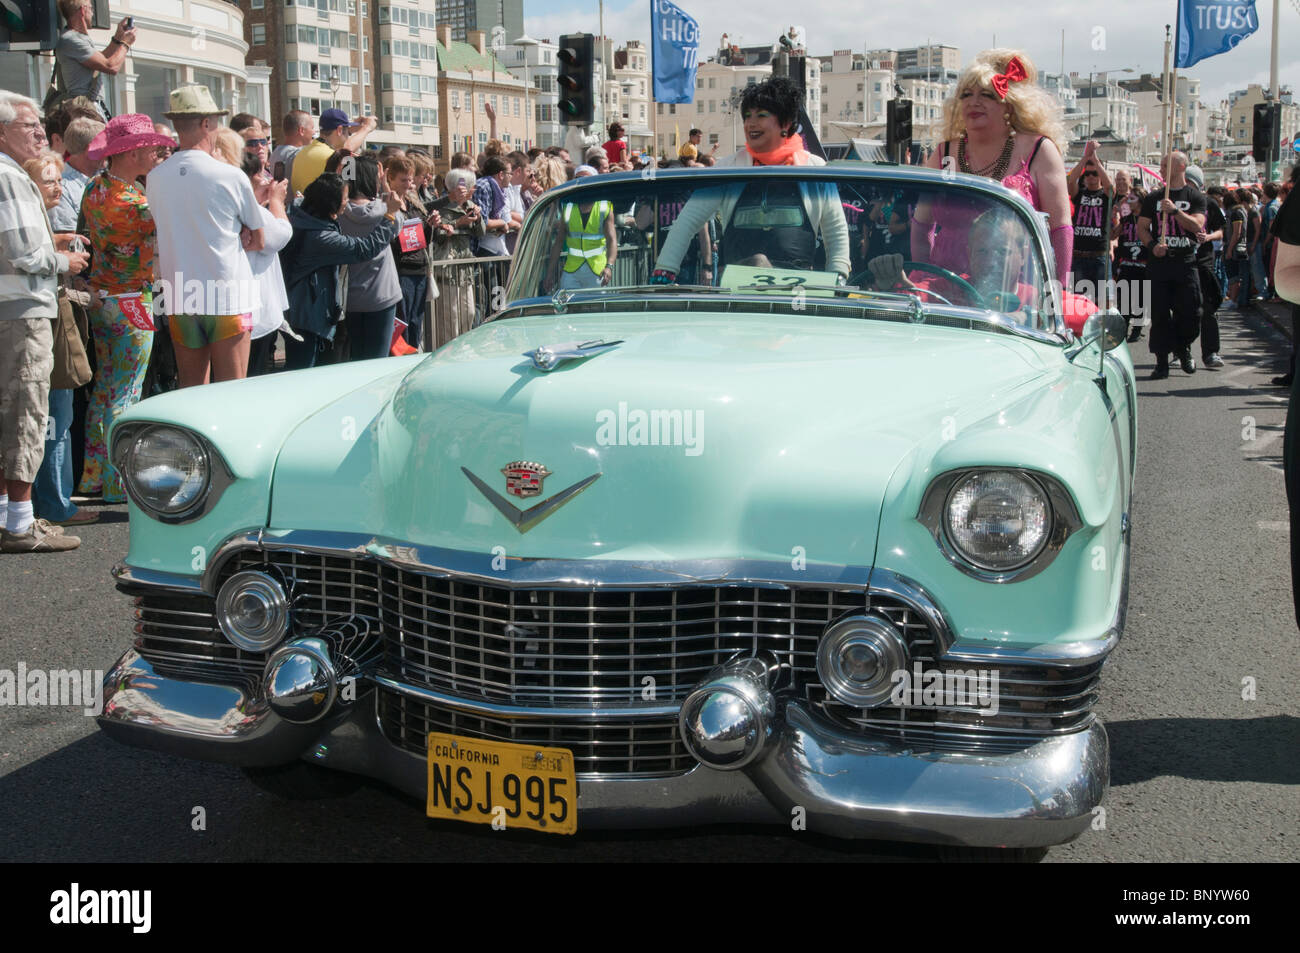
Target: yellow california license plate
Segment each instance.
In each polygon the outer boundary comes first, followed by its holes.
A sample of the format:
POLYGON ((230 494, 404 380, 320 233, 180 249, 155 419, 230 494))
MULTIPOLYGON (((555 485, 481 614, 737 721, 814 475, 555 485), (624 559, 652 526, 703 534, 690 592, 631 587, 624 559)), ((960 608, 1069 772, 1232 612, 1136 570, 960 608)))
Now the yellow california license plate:
POLYGON ((428 734, 428 790, 426 812, 428 817, 491 824, 499 829, 529 829, 548 833, 575 834, 577 789, 572 751, 567 749, 482 740, 440 733, 428 734))

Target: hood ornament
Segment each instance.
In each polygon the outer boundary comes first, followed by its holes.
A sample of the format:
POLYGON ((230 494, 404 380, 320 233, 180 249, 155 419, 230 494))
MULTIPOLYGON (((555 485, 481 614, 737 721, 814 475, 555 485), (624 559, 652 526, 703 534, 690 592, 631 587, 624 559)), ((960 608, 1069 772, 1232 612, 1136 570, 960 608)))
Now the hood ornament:
POLYGON ((607 342, 599 339, 585 342, 569 342, 558 344, 540 346, 530 352, 524 352, 524 356, 530 358, 535 369, 544 372, 548 372, 561 365, 564 361, 583 359, 605 352, 621 344, 622 340, 607 342))

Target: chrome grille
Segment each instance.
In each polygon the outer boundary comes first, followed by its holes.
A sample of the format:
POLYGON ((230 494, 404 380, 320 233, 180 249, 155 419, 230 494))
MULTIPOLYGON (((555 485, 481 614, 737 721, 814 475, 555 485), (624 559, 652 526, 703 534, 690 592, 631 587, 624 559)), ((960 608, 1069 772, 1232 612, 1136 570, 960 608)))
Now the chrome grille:
MULTIPOLYGON (((925 670, 978 667, 937 661, 940 647, 924 616, 898 599, 857 589, 753 585, 718 585, 636 589, 592 588, 514 589, 400 569, 364 557, 241 550, 220 569, 219 580, 243 569, 270 568, 289 582, 296 630, 355 614, 380 621, 384 673, 407 683, 506 706, 629 706, 680 701, 715 667, 738 653, 771 652, 782 666, 780 692, 804 699, 815 713, 842 728, 923 748, 1000 751, 1023 747, 1049 736, 1081 730, 1092 722, 1101 667, 999 666, 999 714, 982 717, 969 708, 852 708, 830 699, 816 676, 816 649, 825 627, 846 614, 869 610, 884 613, 903 631, 911 661, 920 660, 925 670)), ((604 775, 680 773, 694 764, 678 741, 675 720, 590 724, 557 719, 509 720, 458 714, 417 699, 381 691, 379 705, 385 736, 398 745, 422 754, 428 730, 490 739, 574 748, 581 772, 604 775)), ((243 681, 260 676, 267 653, 246 653, 227 642, 216 625, 212 598, 149 594, 137 599, 137 649, 158 668, 178 677, 243 681)))
POLYGON ((570 749, 573 753, 576 773, 592 776, 666 776, 684 773, 697 763, 682 744, 675 718, 597 724, 555 719, 503 719, 471 715, 439 707, 422 700, 383 688, 378 693, 379 723, 386 738, 404 749, 424 756, 429 732, 440 732, 475 738, 570 749))
POLYGON ((845 613, 866 608, 864 591, 726 586, 625 590, 594 588, 519 590, 415 574, 385 567, 381 571, 386 668, 404 681, 505 704, 548 705, 591 703, 634 704, 647 700, 666 702, 682 699, 715 667, 735 655, 766 650, 775 655, 792 685, 801 686, 816 678, 815 650, 825 626, 845 613))
POLYGON ((890 704, 870 709, 851 708, 832 699, 817 685, 820 698, 814 705, 828 718, 844 727, 892 738, 898 742, 945 749, 1011 750, 1028 746, 1049 737, 1081 730, 1093 722, 1092 709, 1097 699, 1102 662, 1076 668, 936 663, 929 659, 924 665, 926 671, 968 671, 981 667, 999 673, 997 714, 981 715, 971 707, 901 707, 890 704))

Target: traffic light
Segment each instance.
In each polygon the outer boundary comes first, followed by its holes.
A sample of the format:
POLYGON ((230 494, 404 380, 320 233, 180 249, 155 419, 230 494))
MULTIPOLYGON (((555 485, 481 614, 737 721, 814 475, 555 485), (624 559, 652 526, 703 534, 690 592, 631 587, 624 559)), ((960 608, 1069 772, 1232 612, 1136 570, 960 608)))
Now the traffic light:
POLYGON ((1260 163, 1268 162, 1278 154, 1278 144, 1280 125, 1280 103, 1256 103, 1253 108, 1253 138, 1252 153, 1256 161, 1260 163))
POLYGON ((891 161, 898 163, 902 161, 902 156, 910 151, 912 132, 912 101, 904 99, 887 100, 886 127, 886 141, 887 151, 891 161))
POLYGON ((595 110, 593 85, 594 65, 594 36, 589 34, 562 35, 558 54, 559 66, 558 78, 559 96, 558 108, 562 122, 568 125, 588 126, 593 122, 595 110))
POLYGON ((52 51, 57 43, 60 27, 56 0, 0 0, 0 52, 29 52, 52 51))

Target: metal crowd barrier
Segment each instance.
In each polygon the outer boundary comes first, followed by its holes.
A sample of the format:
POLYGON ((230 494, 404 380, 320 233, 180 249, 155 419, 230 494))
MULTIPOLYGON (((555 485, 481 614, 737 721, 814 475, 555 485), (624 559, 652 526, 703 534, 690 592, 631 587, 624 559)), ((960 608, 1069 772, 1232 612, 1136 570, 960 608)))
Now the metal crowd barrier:
MULTIPOLYGON (((497 288, 505 289, 509 275, 511 256, 498 256, 433 261, 429 272, 438 290, 438 296, 431 301, 422 338, 424 350, 434 350, 481 323, 497 309, 493 306, 503 300, 503 291, 493 292, 497 288)), ((611 280, 616 285, 631 286, 648 284, 652 261, 649 248, 641 244, 620 245, 611 280)))

